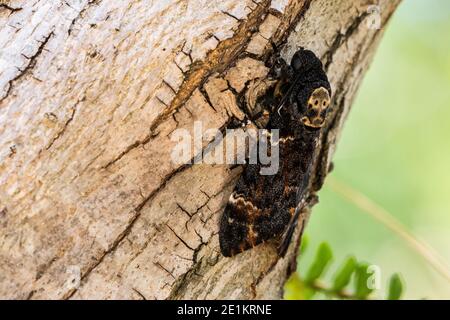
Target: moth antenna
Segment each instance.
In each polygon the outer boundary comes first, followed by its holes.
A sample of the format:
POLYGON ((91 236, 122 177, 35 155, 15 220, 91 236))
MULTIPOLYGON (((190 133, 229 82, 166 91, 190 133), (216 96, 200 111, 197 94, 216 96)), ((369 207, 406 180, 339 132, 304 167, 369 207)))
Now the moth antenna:
POLYGON ((280 112, 284 104, 283 102, 281 105, 280 103, 280 106, 277 111, 278 115, 281 116, 281 113, 280 112))

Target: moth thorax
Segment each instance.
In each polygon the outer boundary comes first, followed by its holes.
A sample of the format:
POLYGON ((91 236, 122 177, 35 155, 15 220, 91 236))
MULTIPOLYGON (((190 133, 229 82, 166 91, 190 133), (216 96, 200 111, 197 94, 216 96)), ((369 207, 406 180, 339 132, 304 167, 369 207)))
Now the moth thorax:
POLYGON ((323 87, 321 87, 314 90, 307 101, 307 106, 305 115, 301 119, 302 123, 306 126, 314 128, 319 128, 323 126, 325 122, 326 113, 331 101, 329 91, 323 87))

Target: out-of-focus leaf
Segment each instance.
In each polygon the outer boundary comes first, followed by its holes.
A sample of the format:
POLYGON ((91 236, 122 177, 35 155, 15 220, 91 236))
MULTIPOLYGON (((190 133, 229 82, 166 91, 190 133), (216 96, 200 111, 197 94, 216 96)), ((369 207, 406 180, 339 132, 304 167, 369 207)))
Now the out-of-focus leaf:
POLYGON ((300 263, 299 263, 301 259, 304 255, 307 248, 309 244, 309 239, 308 235, 304 234, 301 238, 301 241, 299 250, 297 256, 297 271, 300 275, 300 263))
POLYGON ((304 254, 309 244, 309 238, 306 234, 302 236, 301 241, 299 252, 300 256, 304 254))
POLYGON ((315 293, 315 290, 312 289, 305 285, 299 276, 298 273, 294 273, 289 280, 285 283, 285 291, 284 298, 288 300, 311 300, 315 293))
POLYGON ((347 258, 336 273, 333 283, 333 290, 335 291, 339 291, 345 288, 349 283, 357 265, 357 263, 356 259, 352 256, 347 258))
POLYGON ((373 275, 368 271, 369 265, 365 263, 364 263, 357 265, 356 271, 355 292, 355 297, 358 299, 367 299, 370 294, 372 293, 373 289, 374 288, 369 288, 368 281, 369 283, 369 278, 373 275))
POLYGON ((309 269, 305 278, 305 283, 311 283, 318 279, 323 273, 328 264, 331 262, 333 256, 332 251, 328 243, 324 243, 326 242, 320 244, 318 249, 313 263, 309 269))
POLYGON ((399 300, 402 294, 403 290, 403 282, 399 274, 396 273, 391 276, 389 284, 388 300, 399 300))

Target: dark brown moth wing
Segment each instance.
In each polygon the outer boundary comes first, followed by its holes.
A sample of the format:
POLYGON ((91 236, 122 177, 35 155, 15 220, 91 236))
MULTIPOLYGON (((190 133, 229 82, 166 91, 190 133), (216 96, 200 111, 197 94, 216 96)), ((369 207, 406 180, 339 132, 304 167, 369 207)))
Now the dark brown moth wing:
POLYGON ((227 204, 221 219, 219 236, 221 252, 225 256, 231 256, 253 247, 262 242, 278 237, 284 233, 287 227, 291 222, 308 183, 311 169, 312 158, 317 141, 318 132, 308 132, 304 131, 302 135, 298 135, 299 131, 294 135, 281 131, 281 136, 279 140, 279 171, 274 175, 260 175, 261 164, 247 164, 227 204))

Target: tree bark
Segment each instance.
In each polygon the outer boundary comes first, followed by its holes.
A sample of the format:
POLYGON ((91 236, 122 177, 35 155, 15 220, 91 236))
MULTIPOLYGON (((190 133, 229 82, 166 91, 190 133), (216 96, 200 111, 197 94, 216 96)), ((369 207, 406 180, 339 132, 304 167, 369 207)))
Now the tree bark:
POLYGON ((243 96, 252 80, 266 78, 268 70, 264 64, 274 52, 272 44, 283 47, 281 53, 287 61, 300 46, 313 50, 323 61, 333 88, 332 114, 324 130, 311 184, 311 194, 319 189, 327 173, 338 136, 362 78, 370 63, 385 26, 400 1, 383 0, 377 1, 379 12, 370 0, 279 0, 243 1, 231 0, 125 1, 79 0, 63 1, 13 0, 0 3, 0 297, 11 299, 76 299, 85 298, 114 299, 224 299, 281 298, 284 283, 294 267, 300 236, 310 212, 304 212, 286 257, 278 260, 273 244, 268 243, 231 258, 221 256, 218 245, 218 220, 242 168, 228 165, 175 165, 169 158, 175 144, 169 136, 177 127, 192 131, 194 121, 202 121, 204 128, 225 128, 234 119, 242 119, 244 113, 237 98, 243 96))

